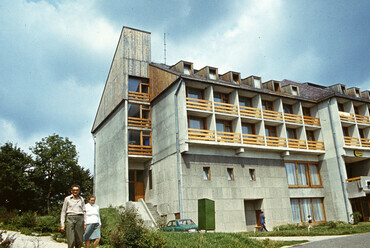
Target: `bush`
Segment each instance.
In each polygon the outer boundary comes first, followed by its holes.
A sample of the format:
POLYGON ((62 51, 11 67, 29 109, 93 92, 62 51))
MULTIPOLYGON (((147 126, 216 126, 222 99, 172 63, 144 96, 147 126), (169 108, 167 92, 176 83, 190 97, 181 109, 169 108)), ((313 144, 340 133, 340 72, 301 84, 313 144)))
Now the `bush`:
POLYGON ((36 218, 36 225, 34 229, 35 231, 43 233, 58 232, 59 230, 59 216, 44 216, 36 218))
POLYGON ((18 227, 23 227, 32 228, 36 226, 36 214, 30 211, 29 212, 23 213, 20 217, 20 226, 18 227))
POLYGON ((120 216, 118 211, 114 208, 113 207, 109 207, 109 208, 100 209, 100 213, 102 225, 101 232, 101 237, 100 244, 107 245, 113 245, 113 243, 111 239, 110 238, 110 234, 112 233, 113 229, 115 229, 118 224, 120 216))
POLYGON ((138 242, 138 247, 143 247, 158 248, 162 248, 166 247, 167 242, 161 234, 161 233, 153 231, 147 231, 142 234, 141 238, 138 242))
POLYGON ((156 219, 157 227, 159 230, 162 230, 166 227, 167 221, 166 217, 162 216, 160 217, 159 217, 156 219))
POLYGON ((351 216, 353 219, 353 224, 358 224, 360 222, 362 218, 362 214, 359 212, 355 212, 351 214, 351 216))

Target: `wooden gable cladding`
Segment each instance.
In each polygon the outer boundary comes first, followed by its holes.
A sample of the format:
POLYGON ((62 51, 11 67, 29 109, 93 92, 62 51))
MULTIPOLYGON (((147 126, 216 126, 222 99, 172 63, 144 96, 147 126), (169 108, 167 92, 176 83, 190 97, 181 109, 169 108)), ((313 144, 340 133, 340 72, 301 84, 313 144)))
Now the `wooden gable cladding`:
POLYGON ((113 111, 121 104, 123 100, 128 99, 128 76, 134 76, 144 78, 148 78, 148 65, 151 59, 151 40, 150 33, 143 31, 126 27, 123 27, 120 36, 117 46, 109 72, 101 99, 92 129, 93 134, 96 130, 113 111))
POLYGON ((179 78, 179 76, 151 65, 149 65, 149 69, 150 87, 150 98, 153 99, 155 98, 163 91, 172 83, 179 78))

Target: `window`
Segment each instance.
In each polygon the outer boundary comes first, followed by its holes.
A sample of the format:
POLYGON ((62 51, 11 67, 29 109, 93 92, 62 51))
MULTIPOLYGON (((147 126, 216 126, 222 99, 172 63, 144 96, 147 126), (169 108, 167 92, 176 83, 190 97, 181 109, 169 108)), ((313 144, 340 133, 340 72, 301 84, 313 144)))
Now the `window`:
POLYGON ((191 72, 191 64, 185 64, 184 62, 184 74, 189 75, 193 74, 191 72))
POLYGON ((341 86, 342 94, 346 94, 346 87, 345 86, 341 86))
POLYGON ((310 162, 286 162, 285 165, 286 170, 287 180, 289 187, 321 187, 321 179, 318 164, 310 162))
POLYGON ((131 145, 151 146, 151 133, 149 132, 144 131, 128 130, 128 144, 131 145))
MULTIPOLYGON (((174 216, 175 214, 175 219, 180 219, 180 213, 175 213, 174 216)), ((176 222, 174 220, 174 222, 173 226, 177 226, 176 222)))
POLYGON ((189 128, 196 129, 202 129, 204 130, 206 126, 206 120, 203 118, 198 117, 188 116, 188 124, 189 128))
POLYGON ((256 180, 255 175, 255 169, 249 169, 249 178, 251 181, 255 181, 256 180))
POLYGON ((191 88, 187 88, 187 97, 195 99, 204 99, 203 95, 203 90, 199 89, 191 88))
POLYGON ((364 129, 359 129, 359 133, 360 137, 364 139, 365 137, 364 133, 364 129))
POLYGON ((355 114, 359 115, 360 113, 358 106, 354 106, 354 108, 355 114))
POLYGON ((209 69, 209 79, 216 80, 217 79, 216 70, 214 69, 209 69))
POLYGON ((360 97, 360 91, 357 89, 355 89, 355 95, 356 97, 360 97))
POLYGON ((280 83, 276 82, 274 84, 274 89, 276 92, 280 92, 280 83))
POLYGON ((253 107, 252 104, 252 102, 250 98, 243 97, 239 97, 239 105, 245 107, 253 107))
POLYGON ((315 141, 315 137, 314 132, 315 131, 307 130, 306 131, 307 140, 311 141, 315 141))
POLYGON ((301 108, 303 109, 303 115, 306 116, 311 116, 311 113, 310 108, 306 107, 301 108))
POLYGON ((232 75, 233 81, 233 83, 239 84, 239 75, 238 74, 234 74, 232 75))
POLYGON ((296 86, 292 86, 292 95, 297 96, 298 94, 298 88, 296 86))
POLYGON ((287 135, 288 139, 297 139, 296 130, 291 128, 287 128, 287 135))
POLYGON ((234 181, 234 177, 233 168, 227 168, 227 176, 229 181, 234 181))
POLYGON ((342 127, 343 133, 343 135, 349 137, 349 132, 348 127, 342 127))
POLYGON ((293 113, 293 110, 292 105, 284 104, 283 105, 283 109, 284 113, 291 114, 293 113))
POLYGON ((253 86, 256 88, 261 88, 261 79, 254 78, 253 81, 253 86))
POLYGON ((152 170, 149 170, 148 178, 149 176, 148 180, 149 178, 148 182, 149 180, 149 189, 152 189, 153 188, 152 179, 152 170))
POLYGON ((242 123, 242 133, 245 134, 255 134, 255 126, 254 124, 246 123, 242 123))
POLYGON ((322 198, 304 198, 300 199, 292 199, 290 200, 292 213, 292 221, 296 223, 302 222, 306 222, 309 214, 312 218, 312 220, 316 222, 325 221, 325 218, 323 202, 322 198))
POLYGON ((342 112, 344 112, 344 105, 342 103, 338 103, 338 110, 342 112))
POLYGON ((147 79, 138 78, 130 77, 129 76, 128 83, 128 91, 135 92, 145 93, 149 93, 149 84, 147 79))
POLYGON ((210 180, 210 167, 203 167, 203 179, 206 180, 210 180))
POLYGON ((137 104, 130 104, 132 103, 128 104, 128 117, 132 117, 144 119, 150 119, 150 106, 137 104))
POLYGON ((275 126, 265 126, 265 136, 270 137, 277 137, 277 131, 275 126))
POLYGON ((263 110, 267 110, 274 111, 273 103, 271 101, 267 101, 263 100, 262 103, 262 108, 263 110))
POLYGON ((228 94, 215 92, 214 95, 214 102, 225 103, 229 103, 229 96, 228 94))
POLYGON ((232 125, 231 121, 223 120, 216 120, 216 130, 220 132, 233 132, 232 125))

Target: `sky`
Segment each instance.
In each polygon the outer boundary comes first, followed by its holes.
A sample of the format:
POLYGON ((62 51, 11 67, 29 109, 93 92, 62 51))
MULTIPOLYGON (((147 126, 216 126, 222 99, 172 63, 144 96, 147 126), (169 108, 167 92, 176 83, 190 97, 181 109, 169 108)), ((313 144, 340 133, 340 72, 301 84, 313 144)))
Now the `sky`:
POLYGON ((193 62, 196 70, 208 65, 218 68, 220 74, 230 71, 240 72, 242 78, 254 75, 262 77, 262 81, 287 79, 299 82, 310 82, 328 86, 339 83, 346 84, 347 88, 355 86, 363 90, 370 90, 370 1, 366 0, 234 0, 69 0, 0 0, 0 146, 9 141, 31 155, 30 148, 43 138, 55 133, 68 138, 75 144, 79 155, 79 164, 93 172, 93 142, 91 130, 122 27, 126 26, 151 32, 152 62, 164 63, 164 33, 166 33, 166 63, 171 66, 181 60, 193 62))

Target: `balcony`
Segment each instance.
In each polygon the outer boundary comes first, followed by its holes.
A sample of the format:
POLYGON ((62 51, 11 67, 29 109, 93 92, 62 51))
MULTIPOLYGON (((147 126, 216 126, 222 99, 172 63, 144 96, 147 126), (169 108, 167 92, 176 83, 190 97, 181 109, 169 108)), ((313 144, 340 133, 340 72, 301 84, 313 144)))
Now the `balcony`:
POLYGON ((218 142, 231 143, 241 143, 241 135, 238 133, 229 132, 225 132, 217 131, 217 140, 218 142))
POLYGON ((264 119, 268 119, 276 121, 283 121, 283 114, 280 112, 273 111, 269 110, 263 110, 263 115, 264 119))
POLYGON ((347 190, 349 198, 354 198, 363 197, 370 193, 370 177, 368 176, 359 176, 361 177, 356 177, 347 179, 347 190))
POLYGON ((285 122, 289 122, 297 124, 301 124, 303 123, 302 116, 300 115, 291 114, 287 113, 284 113, 284 116, 285 122))
POLYGON ((260 135, 250 134, 243 134, 243 144, 254 145, 265 145, 265 140, 264 136, 260 135))
POLYGON ((288 144, 289 148, 302 149, 307 149, 307 145, 305 140, 293 139, 288 139, 288 144))
POLYGON ((128 147, 128 154, 131 155, 140 155, 151 156, 152 154, 152 147, 150 146, 137 145, 133 145, 129 144, 128 147))
POLYGON ((320 119, 315 117, 307 116, 303 116, 304 122, 304 124, 309 125, 318 126, 322 125, 320 123, 320 119))
POLYGON ((128 117, 128 126, 132 127, 147 128, 151 128, 151 120, 149 119, 145 119, 133 117, 128 117))
POLYGON ((212 111, 212 102, 207 100, 202 99, 198 99, 192 98, 187 97, 186 100, 187 108, 189 108, 199 110, 208 111, 212 111))
POLYGON ((243 118, 244 117, 261 118, 262 116, 261 110, 257 108, 242 106, 240 106, 240 114, 243 118))
POLYGON ((324 142, 318 141, 312 141, 308 140, 307 143, 309 151, 310 150, 325 150, 324 142))
POLYGON ((130 100, 144 102, 150 102, 150 98, 148 93, 142 93, 138 92, 128 91, 128 99, 130 100))
POLYGON ((366 147, 370 148, 370 139, 363 138, 359 139, 361 140, 361 145, 362 147, 366 147))
POLYGON ((355 115, 351 113, 339 111, 340 120, 343 121, 351 122, 355 122, 355 115))
POLYGON ((266 138, 266 142, 267 146, 278 147, 285 147, 287 146, 286 141, 286 139, 284 138, 279 137, 275 137, 267 136, 266 138))
POLYGON ((193 140, 210 141, 215 141, 215 131, 199 129, 188 128, 188 139, 193 140))
POLYGON ((345 145, 348 146, 354 146, 358 147, 360 146, 360 142, 359 138, 352 137, 346 136, 344 136, 345 145))
POLYGON ((237 115, 238 113, 237 105, 225 103, 215 102, 214 103, 215 112, 230 114, 237 115))
POLYGON ((355 115, 356 117, 357 122, 362 124, 366 124, 370 125, 370 118, 369 116, 365 116, 357 114, 355 115))

